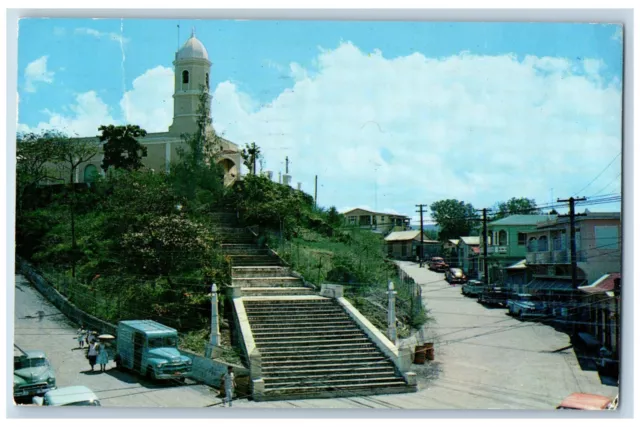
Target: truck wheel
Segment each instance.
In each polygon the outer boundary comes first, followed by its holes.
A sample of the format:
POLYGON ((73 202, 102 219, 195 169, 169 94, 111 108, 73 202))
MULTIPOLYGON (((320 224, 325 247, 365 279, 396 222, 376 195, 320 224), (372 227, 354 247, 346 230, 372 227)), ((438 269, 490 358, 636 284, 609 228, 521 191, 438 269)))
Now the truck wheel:
POLYGON ((154 377, 153 370, 151 367, 147 367, 145 377, 149 380, 154 380, 154 377))

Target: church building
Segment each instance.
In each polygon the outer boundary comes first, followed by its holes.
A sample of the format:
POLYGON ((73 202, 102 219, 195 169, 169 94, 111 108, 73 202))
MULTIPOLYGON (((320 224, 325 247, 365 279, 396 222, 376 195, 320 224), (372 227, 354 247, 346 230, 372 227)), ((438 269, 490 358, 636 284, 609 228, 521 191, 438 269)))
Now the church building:
MULTIPOLYGON (((172 161, 178 160, 177 148, 186 146, 181 137, 182 134, 193 134, 197 132, 197 126, 199 99, 203 85, 208 95, 209 88, 211 63, 206 49, 202 42, 195 37, 195 31, 191 36, 175 54, 174 67, 173 121, 167 132, 153 133, 148 133, 146 137, 140 138, 139 142, 147 148, 147 156, 142 159, 144 166, 157 171, 165 170, 169 172, 172 161)), ((218 162, 223 166, 225 173, 225 185, 230 185, 240 178, 242 160, 239 147, 235 144, 223 138, 219 138, 222 146, 218 162)), ((94 176, 104 173, 101 167, 103 155, 98 155, 89 161, 80 165, 76 171, 75 182, 91 182, 94 176)), ((209 125, 206 132, 210 134, 214 132, 213 128, 209 125)), ((211 98, 209 94, 209 103, 211 98)))

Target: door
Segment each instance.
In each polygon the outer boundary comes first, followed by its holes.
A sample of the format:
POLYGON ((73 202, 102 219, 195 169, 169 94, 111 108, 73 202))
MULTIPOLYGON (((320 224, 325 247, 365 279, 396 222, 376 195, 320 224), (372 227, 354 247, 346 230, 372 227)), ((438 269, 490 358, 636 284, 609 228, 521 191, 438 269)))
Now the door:
POLYGON ((145 338, 144 335, 138 332, 134 332, 134 345, 133 352, 134 350, 133 359, 134 361, 133 366, 133 370, 137 372, 141 372, 142 357, 143 355, 145 338))

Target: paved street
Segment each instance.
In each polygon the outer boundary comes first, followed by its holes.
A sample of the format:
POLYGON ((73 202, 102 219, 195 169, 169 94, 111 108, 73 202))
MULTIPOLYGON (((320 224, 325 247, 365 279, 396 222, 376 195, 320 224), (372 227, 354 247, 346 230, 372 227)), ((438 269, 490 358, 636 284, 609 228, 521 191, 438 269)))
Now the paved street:
MULTIPOLYGON (((234 402, 234 408, 360 408, 439 409, 553 409, 564 397, 573 392, 596 393, 615 397, 618 388, 602 384, 596 371, 582 371, 571 347, 569 337, 551 327, 534 322, 521 322, 506 315, 506 310, 487 308, 460 294, 460 286, 451 286, 443 280, 443 274, 417 268, 414 263, 402 263, 404 268, 422 287, 424 301, 434 319, 423 331, 423 340, 436 342, 436 361, 413 366, 419 377, 418 393, 381 396, 268 402, 254 402, 244 399, 234 402)), ((201 407, 221 402, 208 387, 200 385, 161 387, 148 384, 134 376, 113 371, 103 374, 87 374, 88 364, 80 351, 75 350, 74 327, 66 324, 55 308, 48 304, 20 275, 16 277, 16 343, 26 349, 42 349, 49 355, 58 375, 58 386, 84 384, 95 390, 106 406, 148 407, 152 406, 181 407, 201 407), (48 315, 42 323, 31 317, 41 308, 48 315)))
POLYGON ((177 384, 160 385, 151 383, 135 375, 117 371, 112 361, 108 367, 108 371, 104 373, 92 372, 83 352, 78 347, 75 333, 78 325, 73 325, 52 305, 22 276, 16 274, 15 297, 15 343, 25 350, 42 350, 46 353, 55 369, 58 387, 77 385, 84 385, 95 391, 103 406, 134 407, 203 407, 220 401, 216 396, 217 392, 206 386, 190 383, 185 385, 177 384), (41 323, 36 314, 40 309, 46 313, 41 323))

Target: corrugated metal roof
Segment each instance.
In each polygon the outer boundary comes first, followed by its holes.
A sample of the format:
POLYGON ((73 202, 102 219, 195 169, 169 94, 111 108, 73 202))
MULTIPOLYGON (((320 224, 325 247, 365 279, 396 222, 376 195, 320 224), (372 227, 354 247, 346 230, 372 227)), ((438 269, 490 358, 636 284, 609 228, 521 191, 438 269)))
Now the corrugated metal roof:
POLYGON ((488 225, 535 225, 540 222, 552 220, 556 218, 556 215, 527 215, 519 214, 517 215, 511 215, 507 217, 489 223, 488 225))
POLYGON ((507 267, 505 268, 507 269, 513 270, 516 269, 526 269, 526 259, 522 259, 524 260, 519 261, 507 267))
POLYGON ((454 245, 458 245, 459 241, 459 239, 449 239, 449 242, 453 243, 454 245))
POLYGON ((602 293, 613 291, 615 287, 615 280, 621 278, 620 273, 613 273, 609 274, 605 274, 589 286, 584 286, 577 288, 584 292, 589 294, 602 293))
POLYGON ((354 208, 349 210, 341 213, 344 215, 347 215, 352 212, 358 210, 365 212, 372 215, 390 216, 395 217, 408 218, 408 216, 396 213, 386 212, 377 212, 366 209, 360 208, 354 208))
POLYGON ((480 241, 480 237, 478 236, 461 236, 460 239, 461 240, 466 244, 469 245, 479 245, 480 241))
POLYGON ((412 230, 410 231, 406 231, 394 232, 390 233, 386 238, 385 236, 385 241, 389 242, 390 241, 401 241, 412 240, 416 238, 420 233, 420 231, 418 230, 412 230))

